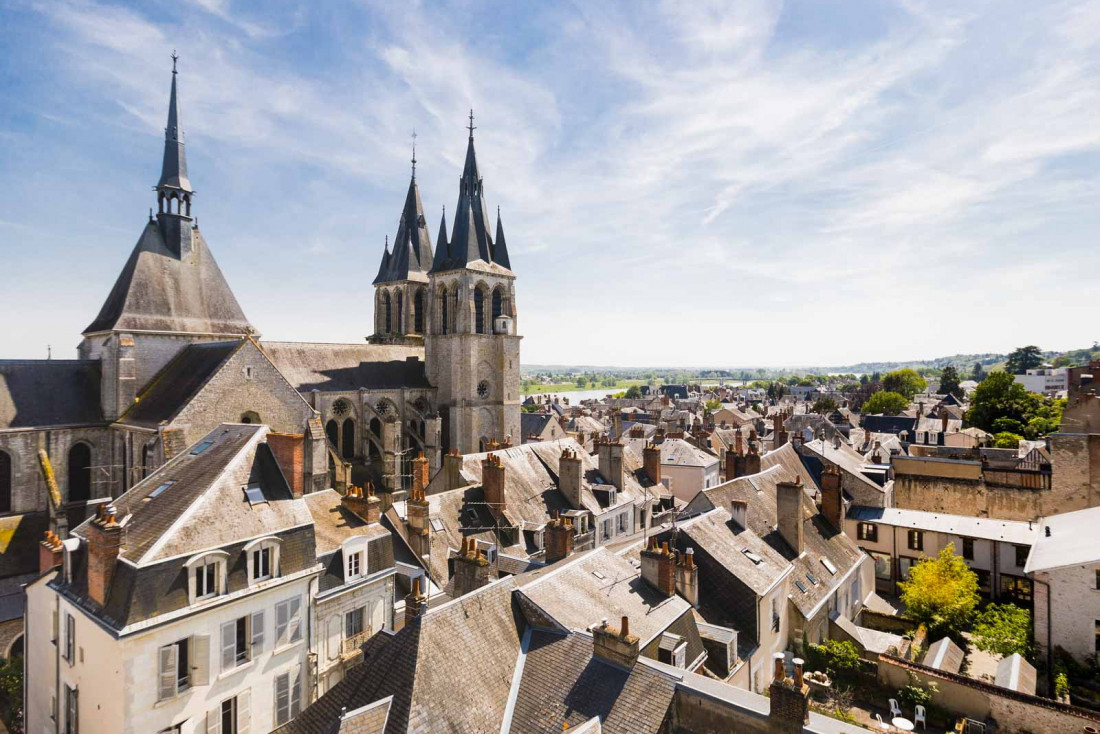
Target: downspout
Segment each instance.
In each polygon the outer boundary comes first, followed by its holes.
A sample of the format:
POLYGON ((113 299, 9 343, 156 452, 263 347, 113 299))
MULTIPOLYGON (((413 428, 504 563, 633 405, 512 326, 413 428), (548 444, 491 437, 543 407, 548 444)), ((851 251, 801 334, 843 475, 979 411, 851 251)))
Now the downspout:
MULTIPOLYGON (((60 599, 59 594, 55 591, 54 595, 55 605, 55 613, 57 621, 57 630, 55 634, 56 638, 54 641, 55 653, 55 691, 53 699, 52 715, 53 719, 53 726, 55 734, 59 732, 61 696, 60 681, 61 626, 62 622, 60 615, 60 599)), ((26 656, 26 643, 25 645, 25 658, 26 656)))
POLYGON ((1047 687, 1048 685, 1047 693, 1049 697, 1054 698, 1053 665, 1052 615, 1051 592, 1050 585, 1046 582, 1040 580, 1033 575, 1032 580, 1033 584, 1042 584, 1046 589, 1047 622, 1046 639, 1046 653, 1047 663, 1046 667, 1047 687))

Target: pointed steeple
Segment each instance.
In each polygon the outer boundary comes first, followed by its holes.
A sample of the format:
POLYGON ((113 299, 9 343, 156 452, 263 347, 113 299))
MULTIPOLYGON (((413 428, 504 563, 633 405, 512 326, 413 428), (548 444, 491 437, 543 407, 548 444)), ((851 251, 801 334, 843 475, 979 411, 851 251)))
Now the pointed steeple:
POLYGON ((156 189, 170 189, 189 193, 193 192, 188 178, 183 135, 177 90, 177 73, 176 63, 179 57, 173 52, 173 65, 169 108, 165 136, 165 142, 161 176, 156 189))
POLYGON ((372 284, 377 284, 391 281, 390 275, 391 267, 391 254, 388 241, 388 234, 385 239, 384 251, 376 277, 372 284))
POLYGON ((505 240, 500 213, 500 208, 498 205, 497 210, 496 237, 493 245, 492 252, 493 262, 497 263, 503 267, 510 270, 510 263, 505 240))
POLYGON ((445 206, 441 216, 432 268, 433 271, 446 269, 445 265, 449 258, 449 246, 447 236, 446 219, 445 206))
POLYGON ((415 177, 415 168, 401 215, 392 253, 386 273, 380 272, 374 283, 393 282, 411 280, 426 280, 426 274, 434 262, 430 237, 415 177))

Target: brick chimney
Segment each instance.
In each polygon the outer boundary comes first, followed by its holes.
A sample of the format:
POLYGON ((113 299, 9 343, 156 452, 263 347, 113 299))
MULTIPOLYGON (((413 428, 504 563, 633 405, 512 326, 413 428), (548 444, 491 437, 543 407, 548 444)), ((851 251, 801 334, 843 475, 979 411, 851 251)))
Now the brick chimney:
POLYGON ((409 541, 413 551, 418 557, 422 558, 429 553, 430 539, 429 514, 429 504, 423 491, 414 488, 406 504, 406 523, 409 541))
POLYGON ((621 622, 621 627, 617 629, 608 625, 606 620, 591 629, 593 636, 594 647, 593 651, 594 657, 605 662, 629 669, 633 667, 639 655, 639 638, 629 633, 629 617, 623 616, 621 622))
POLYGON ((750 443, 748 452, 744 458, 744 468, 742 476, 750 476, 760 473, 761 469, 761 458, 754 443, 750 443))
POLYGON ((643 464, 645 472, 653 484, 660 484, 662 480, 661 473, 661 449, 651 442, 643 449, 643 464))
POLYGON ((450 490, 461 487, 464 483, 461 476, 462 461, 462 457, 457 449, 451 449, 448 453, 443 456, 443 465, 442 469, 445 479, 445 489, 450 490))
POLYGON ((572 521, 568 518, 560 517, 556 511, 551 521, 544 528, 544 545, 545 551, 544 556, 546 563, 553 563, 569 556, 573 550, 574 530, 572 521))
POLYGON ((39 572, 45 572, 62 564, 63 552, 63 546, 60 537, 51 530, 47 530, 43 539, 40 543, 39 554, 39 572))
POLYGON ((698 574, 699 569, 694 562, 694 550, 689 547, 681 557, 675 567, 675 590, 694 607, 698 606, 699 599, 698 574))
POLYGON ((782 481, 777 484, 777 521, 779 533, 792 548, 796 554, 801 554, 804 549, 803 505, 802 507, 803 487, 800 475, 796 475, 795 481, 782 481))
POLYGON ((597 446, 599 461, 599 473, 618 490, 622 491, 624 484, 623 446, 620 441, 600 441, 597 446))
POLYGON ((482 462, 482 483, 484 498, 489 510, 497 520, 503 517, 507 509, 505 491, 506 467, 502 464, 499 454, 489 453, 482 462))
POLYGON ((414 620, 422 616, 427 607, 428 598, 422 591, 421 584, 421 578, 418 576, 412 579, 411 588, 410 592, 405 598, 405 611, 404 620, 406 627, 414 620))
MULTIPOLYGON (((740 452, 740 445, 737 450, 727 450, 725 457, 725 477, 727 481, 746 475, 746 457, 740 452)), ((738 434, 738 443, 740 443, 740 437, 738 434)))
POLYGON ((304 449, 305 439, 304 434, 293 434, 269 432, 266 438, 267 443, 273 455, 292 491, 293 497, 302 497, 305 485, 304 464, 304 449))
POLYGON ((122 530, 116 519, 116 508, 112 505, 102 504, 98 506, 96 518, 87 527, 87 583, 89 596, 100 606, 105 606, 108 600, 120 550, 122 530))
POLYGON ((422 493, 426 491, 428 485, 430 480, 429 475, 429 461, 424 455, 423 451, 419 451, 417 457, 411 461, 412 479, 412 490, 418 490, 422 493))
POLYGON ((488 584, 489 580, 490 564, 484 553, 479 550, 476 539, 470 538, 464 538, 459 552, 453 559, 453 567, 452 574, 455 598, 460 597, 488 584))
POLYGON ((780 411, 773 416, 773 448, 777 449, 787 443, 787 433, 784 427, 785 421, 785 416, 784 412, 780 411))
POLYGON ((946 435, 948 428, 949 414, 945 408, 941 408, 940 412, 941 426, 941 433, 946 435))
POLYGON ((805 725, 809 720, 809 686, 803 681, 803 661, 799 658, 794 658, 794 678, 785 678, 784 652, 775 652, 773 656, 773 680, 769 688, 770 708, 768 719, 770 731, 776 734, 801 734, 805 725))
POLYGON ((730 511, 732 520, 738 525, 741 530, 747 530, 747 511, 748 505, 747 501, 735 499, 731 501, 730 511))
POLYGON ((821 477, 821 511, 826 520, 839 532, 844 533, 844 511, 843 494, 841 486, 842 478, 840 471, 835 465, 828 464, 824 467, 821 477))
POLYGON ((379 522, 381 511, 381 501, 374 493, 372 485, 368 482, 365 489, 352 485, 341 499, 342 506, 368 524, 374 524, 379 522))
POLYGON ((676 556, 675 552, 670 549, 668 543, 658 544, 656 538, 651 537, 647 548, 641 552, 641 574, 644 581, 666 596, 673 596, 676 592, 675 568, 676 556))
POLYGON ((559 489, 574 509, 582 509, 581 497, 582 477, 582 461, 572 449, 567 448, 562 450, 561 456, 559 460, 559 489))

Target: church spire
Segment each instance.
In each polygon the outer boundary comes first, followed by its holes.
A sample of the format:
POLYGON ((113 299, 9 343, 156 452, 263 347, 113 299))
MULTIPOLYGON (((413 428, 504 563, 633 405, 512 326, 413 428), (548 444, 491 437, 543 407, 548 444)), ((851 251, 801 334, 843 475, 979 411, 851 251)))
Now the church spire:
POLYGON ((178 56, 174 51, 172 55, 173 64, 170 97, 167 125, 165 129, 165 143, 161 177, 157 185, 158 191, 173 190, 189 194, 193 193, 188 177, 184 145, 184 137, 181 122, 177 89, 177 64, 178 56))
POLYGON ((500 208, 498 205, 497 210, 496 235, 492 250, 493 261, 505 268, 511 270, 510 261, 507 250, 500 213, 500 208))
POLYGON ((430 237, 416 180, 414 168, 401 214, 392 252, 388 250, 383 257, 384 268, 381 268, 373 284, 411 280, 422 280, 433 264, 433 255, 430 237))

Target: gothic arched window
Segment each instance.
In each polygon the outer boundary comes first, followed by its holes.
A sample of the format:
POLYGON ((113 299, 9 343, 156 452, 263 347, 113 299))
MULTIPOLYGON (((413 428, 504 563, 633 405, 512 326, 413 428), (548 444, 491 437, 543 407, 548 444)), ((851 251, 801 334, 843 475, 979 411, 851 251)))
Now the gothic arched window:
POLYGON ((492 322, 495 326, 496 319, 503 314, 503 293, 502 288, 499 286, 492 291, 492 322))
POLYGON ((92 459, 90 446, 85 443, 77 443, 69 450, 68 461, 68 501, 87 501, 91 496, 91 469, 92 459))
POLYGON ((344 420, 342 428, 342 445, 341 456, 345 459, 350 459, 354 458, 356 445, 355 432, 355 423, 354 419, 350 417, 344 420))
POLYGON ((451 310, 450 331, 453 333, 458 331, 458 325, 459 299, 460 285, 456 282, 451 291, 451 310))
POLYGON ((339 424, 334 420, 330 419, 326 425, 326 435, 330 443, 338 450, 339 444, 339 424))
POLYGON ((481 334, 486 333, 484 320, 485 304, 485 297, 484 290, 479 287, 474 290, 474 309, 475 329, 476 333, 481 334))
POLYGON ((450 310, 448 300, 448 293, 445 286, 439 291, 440 305, 440 324, 439 333, 445 335, 450 333, 450 319, 449 321, 450 310))
POLYGON ((425 293, 423 288, 419 288, 414 295, 413 304, 414 315, 413 320, 413 332, 419 334, 424 332, 424 319, 423 315, 424 309, 424 299, 425 293))
POLYGON ((395 331, 399 333, 405 333, 403 314, 403 294, 399 291, 395 293, 396 313, 395 331))
POLYGON ((383 296, 384 322, 384 332, 388 333, 392 332, 392 314, 391 309, 392 307, 390 294, 387 291, 383 296))
POLYGON ((12 507, 12 487, 13 483, 12 479, 13 469, 11 456, 0 449, 0 512, 10 512, 12 507))

